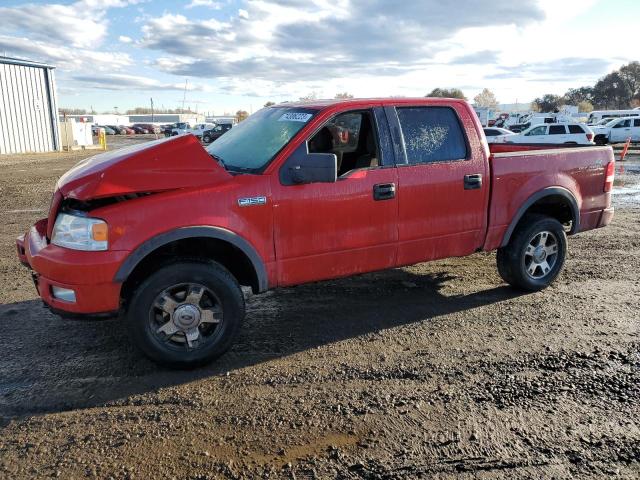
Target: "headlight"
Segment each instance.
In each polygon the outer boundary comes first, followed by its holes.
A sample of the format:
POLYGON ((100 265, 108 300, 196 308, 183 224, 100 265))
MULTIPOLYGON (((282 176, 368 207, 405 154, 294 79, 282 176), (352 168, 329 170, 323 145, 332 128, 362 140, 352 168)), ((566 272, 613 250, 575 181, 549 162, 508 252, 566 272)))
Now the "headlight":
POLYGON ((75 250, 94 251, 102 251, 108 249, 108 226, 103 220, 61 213, 57 217, 53 230, 51 242, 55 245, 75 250))

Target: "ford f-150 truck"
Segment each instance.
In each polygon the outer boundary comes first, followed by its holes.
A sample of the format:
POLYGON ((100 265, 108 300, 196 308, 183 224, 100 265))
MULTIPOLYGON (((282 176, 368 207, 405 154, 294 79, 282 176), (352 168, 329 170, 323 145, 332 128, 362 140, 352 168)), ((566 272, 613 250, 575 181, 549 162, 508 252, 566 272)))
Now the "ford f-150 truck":
POLYGON ((615 161, 611 147, 543 149, 521 145, 501 145, 501 153, 491 153, 475 113, 466 102, 450 99, 393 99, 319 101, 281 104, 260 110, 204 149, 193 135, 168 138, 105 153, 82 161, 58 180, 48 215, 17 240, 18 258, 31 269, 40 297, 57 313, 73 315, 121 315, 133 340, 151 359, 171 366, 189 367, 210 361, 228 349, 245 316, 244 285, 259 293, 271 289, 497 249, 497 268, 503 279, 516 288, 533 291, 545 288, 561 273, 567 250, 567 235, 605 226, 612 220, 611 193, 615 161), (334 133, 347 124, 349 141, 341 141, 334 133))

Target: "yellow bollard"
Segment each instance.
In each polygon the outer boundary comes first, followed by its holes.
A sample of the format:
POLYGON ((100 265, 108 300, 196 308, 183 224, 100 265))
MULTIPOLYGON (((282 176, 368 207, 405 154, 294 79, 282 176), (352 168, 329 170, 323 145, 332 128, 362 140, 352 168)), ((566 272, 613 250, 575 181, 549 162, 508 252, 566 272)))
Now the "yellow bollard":
POLYGON ((99 138, 99 143, 104 151, 105 150, 107 149, 106 139, 106 135, 105 130, 101 128, 100 130, 99 128, 98 140, 99 138))

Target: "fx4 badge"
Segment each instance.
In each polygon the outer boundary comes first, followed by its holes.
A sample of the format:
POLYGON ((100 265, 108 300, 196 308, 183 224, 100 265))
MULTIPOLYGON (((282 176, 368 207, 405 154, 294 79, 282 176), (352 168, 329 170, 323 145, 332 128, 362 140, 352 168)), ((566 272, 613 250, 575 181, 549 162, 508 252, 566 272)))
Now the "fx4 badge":
POLYGON ((256 197, 238 198, 238 204, 240 207, 244 207, 258 205, 264 205, 268 202, 267 201, 265 196, 260 196, 256 197))

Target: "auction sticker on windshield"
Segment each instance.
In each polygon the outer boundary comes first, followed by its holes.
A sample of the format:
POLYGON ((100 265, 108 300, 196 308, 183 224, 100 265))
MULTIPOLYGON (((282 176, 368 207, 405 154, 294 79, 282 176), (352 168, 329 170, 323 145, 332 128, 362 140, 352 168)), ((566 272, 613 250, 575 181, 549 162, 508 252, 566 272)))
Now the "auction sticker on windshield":
POLYGON ((301 122, 305 123, 314 115, 309 113, 303 113, 289 112, 284 114, 280 117, 278 121, 290 121, 301 122))

